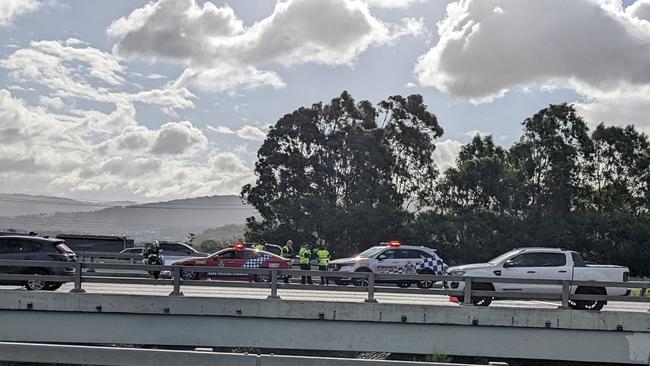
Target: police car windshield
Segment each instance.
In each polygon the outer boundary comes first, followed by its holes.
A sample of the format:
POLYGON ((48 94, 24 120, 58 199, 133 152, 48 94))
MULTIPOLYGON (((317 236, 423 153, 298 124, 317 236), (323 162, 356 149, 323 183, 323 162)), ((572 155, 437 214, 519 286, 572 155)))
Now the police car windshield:
POLYGON ((360 257, 365 258, 371 258, 378 254, 385 249, 387 248, 385 247, 380 247, 382 246, 378 247, 373 247, 366 250, 360 254, 359 255, 360 257))

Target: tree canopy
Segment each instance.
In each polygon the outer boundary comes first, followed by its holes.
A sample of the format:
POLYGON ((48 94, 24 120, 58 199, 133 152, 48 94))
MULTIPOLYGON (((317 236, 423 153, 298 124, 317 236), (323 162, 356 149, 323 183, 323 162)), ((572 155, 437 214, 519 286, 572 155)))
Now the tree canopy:
POLYGON ((484 261, 515 247, 536 246, 562 247, 582 251, 589 260, 628 265, 634 274, 650 275, 650 143, 647 136, 631 125, 625 127, 597 125, 592 132, 571 104, 550 105, 522 121, 522 137, 510 147, 498 146, 491 136, 476 136, 461 148, 455 165, 440 174, 433 159, 435 140, 444 133, 434 114, 429 112, 420 95, 390 97, 374 106, 368 101, 356 102, 346 91, 327 104, 318 103, 285 115, 272 127, 259 151, 256 167, 257 181, 243 188, 241 195, 261 213, 261 220, 249 217, 246 234, 249 239, 281 242, 290 239, 300 242, 325 239, 339 256, 352 254, 379 242, 394 239, 435 247, 450 264, 484 261))
POLYGON ((410 215, 406 208, 409 203, 420 202, 432 192, 438 172, 433 161, 434 139, 442 135, 443 131, 434 115, 428 111, 420 95, 388 97, 376 107, 367 101, 355 102, 349 93, 344 92, 328 104, 317 103, 308 108, 301 108, 284 116, 272 127, 259 151, 255 171, 257 178, 256 184, 243 187, 242 196, 261 213, 262 221, 249 218, 247 236, 254 239, 313 241, 323 239, 333 244, 340 251, 360 250, 392 236, 405 225, 410 215))

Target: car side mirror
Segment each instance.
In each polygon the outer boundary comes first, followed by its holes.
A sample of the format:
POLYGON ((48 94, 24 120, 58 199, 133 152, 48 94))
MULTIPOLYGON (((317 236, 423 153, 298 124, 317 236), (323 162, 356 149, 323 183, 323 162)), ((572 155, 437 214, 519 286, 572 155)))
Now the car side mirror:
POLYGON ((380 255, 376 258, 380 261, 381 261, 387 258, 386 255, 382 254, 380 255))
POLYGON ((515 266, 514 262, 511 260, 507 260, 505 263, 504 261, 503 268, 510 268, 515 266))

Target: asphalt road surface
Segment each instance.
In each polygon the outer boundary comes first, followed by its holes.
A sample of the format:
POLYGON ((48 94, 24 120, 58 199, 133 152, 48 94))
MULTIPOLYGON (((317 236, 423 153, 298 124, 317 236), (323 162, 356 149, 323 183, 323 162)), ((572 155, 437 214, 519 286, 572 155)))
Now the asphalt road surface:
MULTIPOLYGON (((236 298, 249 299, 265 299, 270 293, 270 289, 246 287, 246 283, 242 281, 242 287, 215 287, 193 286, 181 286, 185 296, 236 298)), ((289 300, 346 302, 363 302, 367 295, 365 292, 350 292, 318 290, 286 290, 279 289, 278 294, 282 299, 289 300)), ((108 284, 84 283, 83 288, 88 293, 146 295, 167 296, 172 290, 171 286, 161 285, 108 284)), ((462 306, 449 301, 449 296, 395 293, 376 293, 375 298, 380 303, 403 304, 417 304, 439 306, 462 306)), ((560 306, 560 302, 546 301, 531 301, 496 301, 492 303, 491 307, 556 309, 560 306)), ((650 312, 650 303, 616 302, 610 302, 602 311, 617 311, 650 312)), ((26 291, 24 287, 12 286, 0 286, 0 290, 26 291)), ((72 284, 68 283, 61 287, 57 292, 69 292, 72 288, 72 284)))

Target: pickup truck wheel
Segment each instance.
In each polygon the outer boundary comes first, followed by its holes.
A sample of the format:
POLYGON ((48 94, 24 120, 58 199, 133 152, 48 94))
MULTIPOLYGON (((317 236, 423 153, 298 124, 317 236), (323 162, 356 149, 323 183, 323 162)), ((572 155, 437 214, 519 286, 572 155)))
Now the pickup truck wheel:
POLYGON ((492 298, 480 297, 482 298, 473 298, 472 301, 473 305, 477 306, 481 306, 486 307, 490 305, 492 301, 492 298))
MULTIPOLYGON (((490 305, 493 299, 492 297, 472 297, 472 303, 476 306, 481 306, 486 307, 490 305)), ((495 291, 494 286, 490 283, 476 283, 472 285, 473 291, 495 291)))
MULTIPOLYGON (((591 310, 598 311, 602 309, 607 301, 599 300, 575 300, 570 302, 570 306, 574 309, 581 310, 591 310)), ((577 287, 575 294, 596 295, 606 295, 606 291, 605 288, 591 287, 577 287)))

